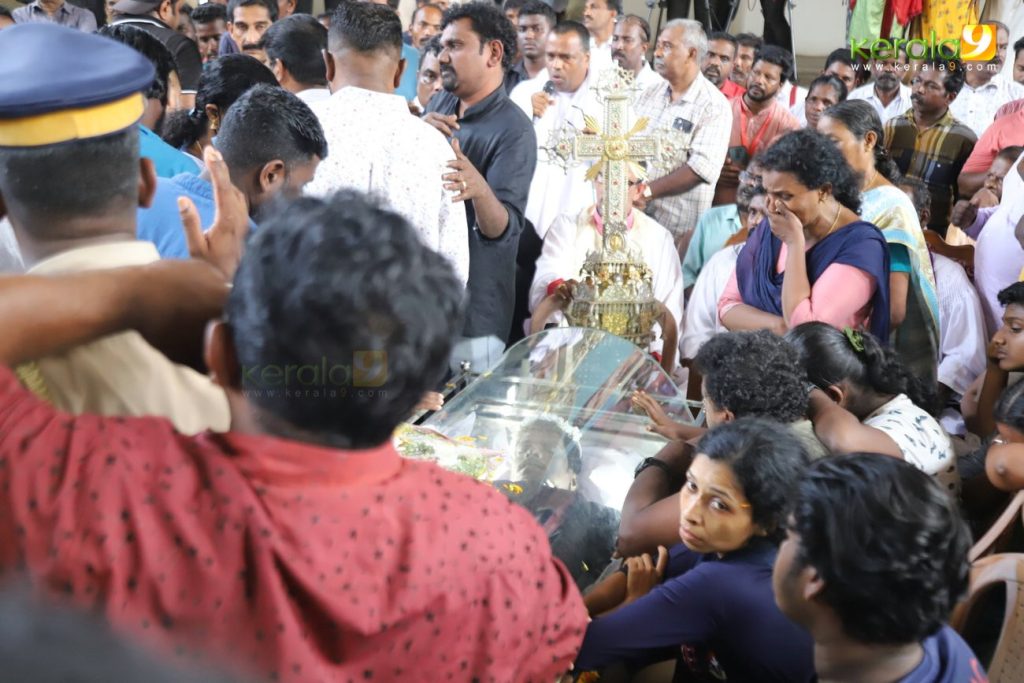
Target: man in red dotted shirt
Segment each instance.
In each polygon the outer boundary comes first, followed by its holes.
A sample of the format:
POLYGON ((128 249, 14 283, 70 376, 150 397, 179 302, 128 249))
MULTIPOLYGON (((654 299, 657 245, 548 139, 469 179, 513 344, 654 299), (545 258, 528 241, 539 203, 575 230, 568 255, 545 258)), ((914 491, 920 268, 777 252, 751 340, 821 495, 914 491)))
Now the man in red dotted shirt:
MULTIPOLYGON (((0 279, 0 540, 0 577, 25 572, 34 586, 101 613, 120 629, 185 658, 208 658, 247 670, 257 680, 319 683, 354 680, 552 681, 570 667, 588 619, 575 586, 533 518, 492 488, 424 462, 403 460, 391 445, 391 433, 443 374, 461 311, 462 287, 444 258, 424 247, 406 220, 351 191, 326 200, 301 199, 266 220, 250 239, 228 294, 224 274, 233 271, 242 237, 224 226, 246 226, 244 204, 216 151, 206 155, 218 198, 219 218, 205 237, 189 215, 190 247, 222 268, 195 259, 50 278, 27 277, 0 279), (10 367, 125 329, 136 329, 157 348, 200 338, 202 326, 224 312, 207 330, 205 362, 230 399, 232 432, 183 436, 163 417, 119 418, 62 414, 21 386, 10 367)), ((41 218, 24 200, 17 177, 54 170, 74 158, 83 179, 100 172, 81 151, 82 140, 15 148, 11 125, 59 107, 52 98, 32 111, 0 108, 0 214, 9 209, 13 224, 41 218)), ((127 107, 82 107, 80 126, 48 129, 110 133, 141 115, 141 96, 119 91, 113 76, 108 89, 86 88, 89 98, 102 90, 127 107)), ((121 210, 126 197, 61 193, 58 186, 46 211, 53 222, 121 210)), ((137 155, 104 155, 104 178, 137 178, 137 155)), ((0 104, 10 74, 0 64, 0 104)), ((24 88, 13 95, 29 101, 37 92, 24 88)))

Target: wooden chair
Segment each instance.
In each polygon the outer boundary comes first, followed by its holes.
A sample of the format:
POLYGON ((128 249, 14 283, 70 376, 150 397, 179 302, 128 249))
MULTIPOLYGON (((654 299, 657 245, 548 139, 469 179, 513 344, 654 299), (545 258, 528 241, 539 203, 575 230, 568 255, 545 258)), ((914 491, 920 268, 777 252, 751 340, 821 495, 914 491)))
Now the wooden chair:
POLYGON ((947 243, 939 233, 929 229, 923 230, 927 245, 930 251, 943 255, 960 264, 965 270, 972 282, 974 278, 974 253, 975 247, 971 245, 954 246, 947 243))
POLYGON ((1003 550, 1018 522, 1024 525, 1024 489, 1016 493, 1003 512, 995 521, 988 530, 974 545, 969 552, 968 559, 972 564, 983 557, 1003 550))
POLYGON ((972 566, 968 596, 956 608, 950 620, 950 625, 961 634, 968 643, 972 643, 975 625, 981 621, 972 619, 983 596, 990 590, 1000 585, 1004 586, 1006 592, 1005 613, 993 654, 986 667, 990 683, 1019 683, 1024 680, 1024 589, 1024 554, 999 554, 983 558, 972 566))

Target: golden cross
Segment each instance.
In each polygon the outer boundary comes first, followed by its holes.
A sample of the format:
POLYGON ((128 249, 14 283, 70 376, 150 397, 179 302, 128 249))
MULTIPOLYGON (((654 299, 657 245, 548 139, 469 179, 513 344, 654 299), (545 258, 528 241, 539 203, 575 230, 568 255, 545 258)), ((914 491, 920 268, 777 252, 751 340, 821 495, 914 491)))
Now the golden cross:
POLYGON ((601 211, 604 226, 603 245, 606 250, 620 251, 625 244, 622 235, 626 227, 626 219, 631 209, 629 193, 629 176, 630 170, 641 179, 646 178, 646 171, 638 162, 653 159, 658 155, 658 138, 637 135, 647 127, 648 119, 640 118, 629 128, 630 105, 635 88, 633 73, 613 66, 600 74, 598 84, 595 88, 604 103, 604 122, 599 122, 589 114, 584 114, 585 129, 581 135, 566 127, 553 132, 550 144, 546 149, 552 161, 566 168, 578 162, 596 160, 586 175, 587 180, 594 181, 600 174, 603 178, 604 190, 601 211))

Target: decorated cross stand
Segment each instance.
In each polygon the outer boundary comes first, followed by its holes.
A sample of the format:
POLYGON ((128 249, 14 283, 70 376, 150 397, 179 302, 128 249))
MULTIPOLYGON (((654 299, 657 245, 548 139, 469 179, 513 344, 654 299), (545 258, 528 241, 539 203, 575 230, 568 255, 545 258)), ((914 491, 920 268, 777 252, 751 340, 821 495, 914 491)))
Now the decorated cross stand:
MULTIPOLYGON (((648 120, 641 117, 629 128, 630 105, 635 87, 633 73, 615 66, 601 73, 595 90, 604 104, 604 122, 584 114, 586 130, 581 133, 568 126, 552 131, 548 146, 543 148, 549 160, 567 170, 580 162, 596 161, 586 174, 587 181, 595 181, 599 175, 605 180, 601 212, 603 223, 602 249, 588 254, 565 312, 569 325, 602 329, 646 348, 654 338, 653 324, 668 312, 654 297, 652 273, 639 252, 630 247, 625 235, 627 217, 631 208, 629 193, 629 171, 641 179, 646 177, 646 170, 639 162, 646 161, 655 168, 670 170, 689 140, 676 130, 660 130, 651 135, 639 135, 647 128, 648 120)), ((675 336, 674 322, 671 337, 675 336)))

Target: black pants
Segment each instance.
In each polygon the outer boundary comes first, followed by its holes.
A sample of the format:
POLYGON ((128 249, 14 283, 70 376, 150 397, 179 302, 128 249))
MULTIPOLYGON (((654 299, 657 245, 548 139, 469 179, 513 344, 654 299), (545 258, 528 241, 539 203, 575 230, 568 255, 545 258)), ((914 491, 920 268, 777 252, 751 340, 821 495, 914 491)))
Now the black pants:
POLYGON ((792 35, 791 28, 786 18, 786 11, 788 0, 761 0, 761 7, 764 20, 764 29, 763 38, 765 43, 781 47, 793 54, 792 35))
MULTIPOLYGON (((694 0, 694 19, 701 23, 707 33, 728 30, 728 24, 734 0, 694 0)), ((667 0, 667 15, 669 19, 688 18, 690 7, 690 0, 667 0)))

